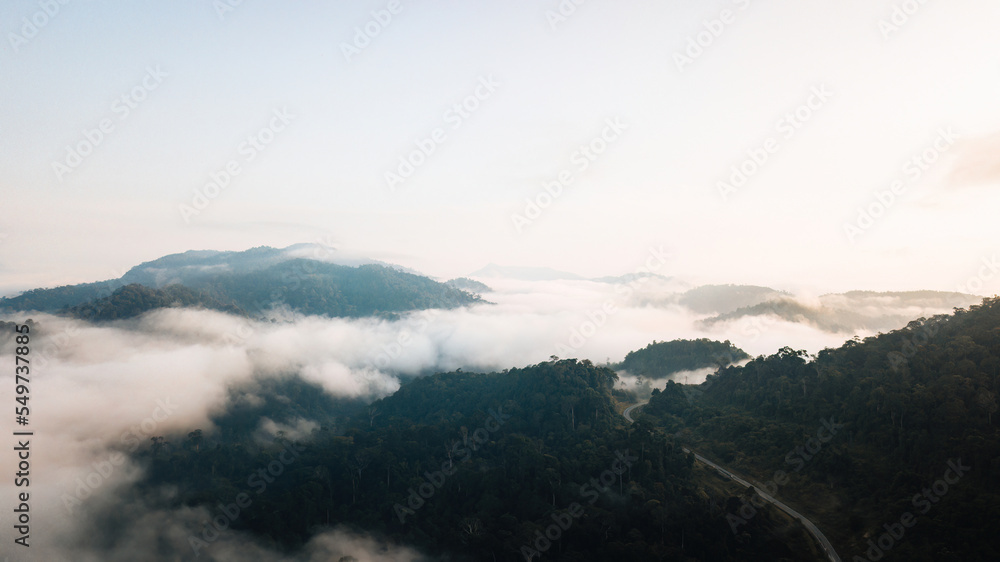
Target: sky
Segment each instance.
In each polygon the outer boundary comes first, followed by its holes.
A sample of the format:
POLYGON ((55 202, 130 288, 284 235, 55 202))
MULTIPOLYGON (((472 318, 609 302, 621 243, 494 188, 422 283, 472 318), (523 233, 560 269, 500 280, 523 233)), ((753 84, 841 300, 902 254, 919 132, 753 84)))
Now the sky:
POLYGON ((976 278, 984 296, 1000 291, 996 262, 1000 176, 1000 5, 992 1, 629 0, 286 2, 255 0, 135 2, 8 0, 0 9, 0 293, 113 278, 140 262, 191 249, 233 250, 317 241, 446 279, 467 274, 489 264, 546 266, 594 277, 635 271, 652 248, 666 247, 672 257, 663 272, 696 283, 751 283, 809 294, 851 290, 956 290, 976 278))

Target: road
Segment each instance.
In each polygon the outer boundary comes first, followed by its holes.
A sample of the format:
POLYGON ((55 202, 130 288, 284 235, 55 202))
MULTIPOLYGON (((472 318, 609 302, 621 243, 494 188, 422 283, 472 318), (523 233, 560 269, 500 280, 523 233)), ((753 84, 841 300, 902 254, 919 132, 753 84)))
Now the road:
MULTIPOLYGON (((763 491, 761 486, 753 484, 719 465, 692 451, 686 447, 681 448, 686 453, 692 453, 699 462, 711 467, 724 476, 748 488, 752 486, 763 499, 771 503, 795 519, 801 522, 806 529, 815 537, 822 547, 828 559, 832 562, 841 562, 841 559, 828 539, 812 521, 777 499, 763 491)), ((630 417, 633 410, 644 405, 649 401, 638 403, 628 407, 622 414, 630 423, 635 421, 630 417)))
POLYGON ((649 400, 637 403, 630 406, 624 410, 623 415, 631 424, 635 421, 631 416, 631 412, 635 409, 644 405, 649 402, 647 401, 649 400))

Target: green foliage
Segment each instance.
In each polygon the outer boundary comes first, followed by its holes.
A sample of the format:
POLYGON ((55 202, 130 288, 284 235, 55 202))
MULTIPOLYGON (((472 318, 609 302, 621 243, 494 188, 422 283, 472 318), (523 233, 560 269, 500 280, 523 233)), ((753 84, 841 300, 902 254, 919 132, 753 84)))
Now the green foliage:
MULTIPOLYGON (((452 308, 483 302, 479 296, 427 278, 379 265, 345 266, 304 259, 290 259, 265 267, 231 271, 227 269, 213 270, 198 276, 188 275, 182 284, 174 283, 157 287, 155 276, 147 272, 130 273, 123 278, 140 280, 124 286, 122 280, 29 291, 17 297, 0 299, 0 310, 33 310, 68 313, 79 318, 106 320, 132 317, 152 309, 173 306, 195 306, 260 317, 274 307, 283 307, 304 314, 338 317, 389 316, 403 312, 433 308, 452 308)), ((162 259, 168 264, 175 260, 162 259)))
POLYGON ((759 357, 744 366, 724 369, 681 397, 676 384, 653 396, 643 413, 675 431, 682 431, 695 447, 764 481, 777 470, 792 472, 792 480, 778 494, 816 509, 822 525, 844 559, 865 549, 865 532, 877 536, 906 510, 918 515, 918 522, 899 547, 888 551, 882 560, 939 560, 945 551, 962 560, 994 560, 1000 558, 1000 538, 976 534, 978 529, 1000 526, 1000 420, 994 422, 1000 393, 1000 299, 994 298, 951 315, 915 320, 903 329, 864 339, 847 341, 841 348, 822 350, 815 359, 788 347, 769 357, 759 357), (919 513, 910 499, 944 476, 949 459, 959 459, 973 469, 925 514, 919 513), (824 418, 844 425, 838 435, 802 464, 792 452, 816 436, 824 418))
POLYGON ((230 302, 252 313, 262 313, 275 306, 286 306, 300 313, 340 317, 357 317, 435 308, 452 308, 482 302, 480 298, 464 291, 423 277, 380 265, 344 266, 296 258, 262 270, 211 278, 195 286, 217 299, 230 302))
POLYGON ((356 411, 333 403, 309 384, 293 379, 279 387, 247 390, 257 396, 276 395, 266 404, 246 405, 213 420, 219 431, 204 435, 191 430, 169 440, 178 444, 145 448, 138 457, 149 467, 139 489, 147 498, 172 497, 170 507, 200 504, 211 510, 246 491, 253 502, 231 526, 292 549, 326 526, 348 525, 455 560, 523 561, 522 550, 576 502, 585 511, 542 556, 550 560, 809 560, 792 556, 784 544, 767 540, 775 525, 765 515, 751 524, 756 540, 744 542, 732 534, 720 508, 728 498, 708 495, 691 480, 691 460, 670 437, 642 423, 626 428, 610 396, 616 379, 614 372, 586 361, 560 360, 500 373, 446 373, 412 380, 394 394, 356 411), (305 451, 259 494, 248 485, 248 477, 279 460, 289 440, 282 437, 262 442, 252 422, 264 415, 274 420, 311 419, 322 425, 301 441, 305 451), (406 507, 412 491, 435 479, 435 493, 401 519, 396 506, 406 507), (614 475, 616 451, 636 458, 614 475), (604 492, 587 492, 603 474, 613 477, 604 492), (451 460, 455 473, 442 479, 434 475, 451 460), (171 497, 157 493, 162 487, 177 491, 171 497), (504 419, 503 425, 489 424, 498 415, 504 419))
POLYGON ((33 289, 14 297, 0 298, 0 310, 14 310, 25 311, 32 310, 44 312, 56 312, 69 307, 104 298, 112 294, 114 290, 126 284, 118 280, 105 281, 45 289, 33 289))
POLYGON ((727 341, 720 342, 702 338, 695 340, 675 340, 667 342, 653 342, 642 349, 628 353, 623 361, 616 368, 627 370, 631 373, 654 379, 663 379, 676 372, 711 367, 724 367, 750 357, 747 353, 727 341))
POLYGON ((118 289, 110 296, 70 308, 67 311, 72 317, 94 321, 107 321, 134 317, 155 309, 171 307, 194 307, 207 308, 241 315, 246 313, 234 305, 222 303, 200 292, 189 289, 180 285, 169 285, 161 289, 154 289, 136 284, 130 284, 118 289))

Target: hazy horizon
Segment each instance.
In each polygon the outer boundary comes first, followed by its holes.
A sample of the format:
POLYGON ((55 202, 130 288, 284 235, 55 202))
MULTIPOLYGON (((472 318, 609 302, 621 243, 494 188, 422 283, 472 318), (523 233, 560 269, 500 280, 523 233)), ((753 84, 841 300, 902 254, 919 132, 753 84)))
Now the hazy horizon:
MULTIPOLYGON (((1000 169, 992 157, 1000 143, 1000 78, 995 58, 1000 7, 986 0, 921 4, 907 16, 890 1, 810 5, 785 1, 571 3, 397 2, 286 6, 263 2, 118 5, 97 0, 62 3, 51 17, 29 0, 4 3, 0 120, 0 191, 7 212, 0 221, 0 290, 8 291, 105 279, 143 261, 192 249, 236 250, 318 241, 443 278, 465 275, 489 263, 550 267, 590 277, 628 273, 651 247, 665 246, 673 256, 667 272, 700 283, 746 283, 814 293, 852 290, 956 290, 994 258, 1000 169), (733 167, 749 172, 744 183, 733 167)), ((1000 278, 989 271, 979 294, 997 293, 1000 278)))

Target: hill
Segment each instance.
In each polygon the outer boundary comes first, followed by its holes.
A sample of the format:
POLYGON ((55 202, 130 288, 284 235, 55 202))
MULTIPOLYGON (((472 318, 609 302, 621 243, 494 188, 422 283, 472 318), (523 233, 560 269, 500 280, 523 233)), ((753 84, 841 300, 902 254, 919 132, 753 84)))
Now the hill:
POLYGON ((885 331, 901 327, 914 317, 933 311, 940 313, 978 303, 982 297, 962 293, 927 291, 892 292, 852 291, 847 293, 821 295, 818 303, 804 303, 790 296, 783 295, 755 304, 717 315, 702 321, 706 326, 747 317, 768 315, 790 322, 805 323, 828 332, 847 333, 858 330, 885 331))
POLYGON ((773 356, 756 358, 745 366, 724 368, 693 392, 672 384, 655 393, 640 417, 676 433, 704 453, 763 482, 784 480, 777 493, 815 517, 845 560, 854 555, 887 561, 992 560, 1000 558, 1000 538, 976 530, 1000 526, 1000 422, 994 422, 1000 389, 1000 299, 993 298, 955 313, 911 321, 905 328, 821 351, 816 358, 786 347, 773 356), (901 517, 915 517, 917 527, 905 530, 905 538, 883 537, 889 527, 897 534, 901 517), (865 554, 877 540, 883 546, 865 554))
POLYGON ((180 285, 170 285, 160 289, 155 289, 136 284, 130 284, 116 290, 111 296, 98 299, 88 303, 68 308, 67 313, 76 318, 94 321, 108 321, 135 317, 154 309, 177 307, 207 308, 244 316, 244 311, 233 305, 220 302, 208 296, 180 285))
MULTIPOLYGON (((789 545, 803 540, 802 532, 764 515, 752 522, 753 539, 732 536, 720 507, 737 499, 704 487, 692 478, 693 457, 684 454, 672 438, 643 426, 626 429, 612 396, 616 373, 585 361, 562 360, 496 373, 444 373, 417 379, 360 412, 337 418, 337 407, 305 383, 288 378, 279 393, 288 398, 213 419, 219 431, 208 435, 193 427, 187 434, 156 440, 137 455, 148 468, 135 493, 166 509, 203 505, 214 513, 251 484, 245 477, 280 458, 283 450, 295 451, 294 463, 258 495, 251 490, 252 501, 231 526, 291 550, 325 527, 347 524, 445 559, 517 562, 527 559, 576 560, 713 560, 723 562, 751 560, 812 560, 810 555, 795 554, 789 545), (310 433, 293 437, 279 434, 264 442, 250 433, 253 415, 280 421, 292 417, 316 421, 310 433)), ((110 512, 96 515, 98 521, 118 515, 110 512)), ((249 404, 234 394, 230 404, 249 404)))
POLYGON ((0 299, 0 310, 33 310, 55 313, 68 313, 80 317, 91 315, 100 319, 130 317, 137 313, 165 306, 201 306, 235 313, 240 311, 253 316, 265 316, 275 309, 285 309, 303 314, 336 317, 353 317, 393 314, 431 308, 453 308, 483 302, 481 298, 465 291, 400 269, 379 264, 343 265, 324 260, 302 258, 303 247, 280 250, 263 247, 240 252, 195 251, 167 256, 136 266, 119 279, 50 289, 36 289, 15 297, 0 299), (126 284, 131 287, 126 293, 119 293, 126 284))
POLYGON ((719 342, 703 338, 696 340, 675 340, 667 342, 654 342, 639 350, 629 352, 622 363, 618 364, 616 368, 625 370, 633 374, 653 379, 664 379, 677 372, 688 371, 710 367, 725 367, 750 357, 747 353, 727 341, 719 342))

